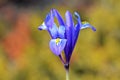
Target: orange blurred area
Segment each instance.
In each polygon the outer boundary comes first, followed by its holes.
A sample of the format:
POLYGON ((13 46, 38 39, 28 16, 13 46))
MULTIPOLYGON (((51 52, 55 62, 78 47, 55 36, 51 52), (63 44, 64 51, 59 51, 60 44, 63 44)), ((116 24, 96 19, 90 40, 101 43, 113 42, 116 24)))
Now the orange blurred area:
POLYGON ((65 72, 63 64, 60 62, 59 58, 52 53, 49 48, 49 42, 50 38, 49 34, 45 31, 39 31, 37 26, 41 25, 45 18, 47 13, 49 12, 51 8, 56 8, 64 18, 64 15, 67 9, 68 10, 73 14, 76 10, 81 16, 82 21, 87 21, 95 27, 97 31, 95 32, 89 29, 81 30, 78 41, 73 53, 70 65, 70 80, 120 80, 120 9, 119 11, 120 5, 120 0, 64 0, 29 0, 0 0, 0 80, 65 80, 65 72))

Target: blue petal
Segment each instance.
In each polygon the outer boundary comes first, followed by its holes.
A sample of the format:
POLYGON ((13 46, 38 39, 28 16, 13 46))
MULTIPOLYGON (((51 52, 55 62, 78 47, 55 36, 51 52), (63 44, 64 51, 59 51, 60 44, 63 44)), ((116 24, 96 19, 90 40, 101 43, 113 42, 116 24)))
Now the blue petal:
POLYGON ((58 39, 59 38, 55 39, 52 39, 49 44, 51 50, 55 55, 59 56, 62 52, 66 44, 67 40, 65 39, 59 39, 59 41, 57 41, 58 39))
POLYGON ((51 26, 51 23, 50 18, 51 20, 50 16, 51 18, 50 13, 48 13, 43 23, 41 23, 43 24, 38 27, 39 30, 47 30, 48 27, 51 26))
POLYGON ((74 37, 73 35, 74 40, 72 46, 74 50, 74 48, 76 43, 79 35, 80 29, 80 24, 76 24, 75 26, 74 37))
POLYGON ((62 39, 65 38, 65 26, 60 26, 58 30, 59 37, 62 39))
POLYGON ((46 26, 48 27, 52 25, 51 22, 51 18, 50 13, 48 13, 44 21, 46 26))
POLYGON ((48 13, 44 21, 47 28, 48 27, 52 27, 54 23, 54 15, 53 17, 52 13, 48 13))
POLYGON ((81 25, 81 29, 90 28, 94 31, 96 31, 96 28, 95 28, 87 22, 83 22, 82 27, 81 25))
POLYGON ((66 21, 66 29, 65 38, 67 39, 67 43, 65 47, 65 48, 64 52, 65 50, 66 62, 69 62, 70 57, 72 53, 72 49, 73 51, 72 46, 73 41, 74 29, 74 23, 73 22, 71 13, 68 11, 67 11, 65 15, 66 21))
POLYGON ((54 23, 51 28, 50 26, 48 30, 53 40, 54 39, 58 37, 58 29, 55 23, 54 23))
POLYGON ((76 19, 80 26, 81 26, 81 20, 80 15, 76 12, 74 12, 74 15, 76 19))
POLYGON ((49 12, 46 16, 45 20, 44 20, 46 24, 50 19, 50 14, 49 12))
POLYGON ((81 19, 78 13, 76 12, 75 11, 74 15, 77 21, 77 24, 75 25, 74 38, 73 49, 77 41, 80 29, 81 25, 81 19))
POLYGON ((47 30, 47 27, 43 21, 43 24, 37 28, 40 30, 47 30))
POLYGON ((66 19, 66 23, 67 27, 72 27, 74 25, 71 13, 68 11, 67 10, 65 15, 66 19))
POLYGON ((52 9, 53 15, 57 18, 60 25, 64 26, 65 25, 64 21, 59 13, 56 9, 52 9))

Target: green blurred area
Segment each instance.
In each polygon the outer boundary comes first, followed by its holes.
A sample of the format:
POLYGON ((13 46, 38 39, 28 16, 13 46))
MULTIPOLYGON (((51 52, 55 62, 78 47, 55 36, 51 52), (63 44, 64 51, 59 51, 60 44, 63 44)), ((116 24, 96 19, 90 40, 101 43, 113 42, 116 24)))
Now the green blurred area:
MULTIPOLYGON (((18 5, 23 5, 22 7, 16 5, 14 5, 18 3, 11 4, 6 0, 2 1, 0 1, 0 5, 2 6, 0 9, 0 80, 65 80, 65 72, 64 67, 57 56, 56 56, 50 51, 49 46, 49 42, 50 38, 49 34, 45 31, 40 31, 37 29, 39 25, 43 22, 46 15, 50 10, 51 8, 55 8, 60 12, 64 19, 65 10, 69 10, 72 14, 75 10, 76 11, 81 14, 82 21, 87 21, 91 23, 97 30, 98 31, 94 32, 90 29, 81 30, 78 41, 74 50, 71 61, 70 66, 70 80, 120 80, 120 9, 119 11, 120 5, 120 0, 97 0, 99 1, 91 0, 71 0, 61 1, 50 3, 51 4, 46 3, 46 6, 42 7, 37 5, 37 6, 30 5, 26 7, 22 3, 18 5), (8 2, 5 5, 5 1, 8 2)), ((41 3, 42 5, 42 0, 41 3)))

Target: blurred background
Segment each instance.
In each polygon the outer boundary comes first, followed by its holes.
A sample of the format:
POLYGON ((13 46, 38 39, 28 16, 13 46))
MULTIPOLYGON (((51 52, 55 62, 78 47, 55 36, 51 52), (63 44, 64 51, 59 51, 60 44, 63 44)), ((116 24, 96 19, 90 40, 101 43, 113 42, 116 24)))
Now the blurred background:
POLYGON ((120 80, 120 0, 0 0, 0 80, 65 80, 65 71, 63 66, 58 57, 56 56, 50 51, 49 46, 49 42, 50 38, 49 34, 45 31, 40 31, 37 29, 39 25, 43 22, 46 15, 50 10, 52 8, 56 8, 61 14, 64 18, 65 11, 68 10, 72 13, 76 11, 81 15, 82 21, 87 21, 91 23, 97 30, 98 31, 94 32, 90 29, 81 30, 78 41, 73 53, 70 65, 70 80, 120 80))

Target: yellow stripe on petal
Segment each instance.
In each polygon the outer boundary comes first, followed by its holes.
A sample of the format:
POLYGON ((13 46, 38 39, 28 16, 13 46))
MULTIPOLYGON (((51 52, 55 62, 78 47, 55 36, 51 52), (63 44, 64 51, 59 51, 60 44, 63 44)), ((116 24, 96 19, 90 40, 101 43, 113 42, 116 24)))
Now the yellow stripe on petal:
POLYGON ((82 24, 88 24, 88 22, 87 21, 83 21, 82 24))
POLYGON ((57 45, 58 45, 61 40, 59 39, 61 38, 57 38, 56 41, 55 41, 57 45))

